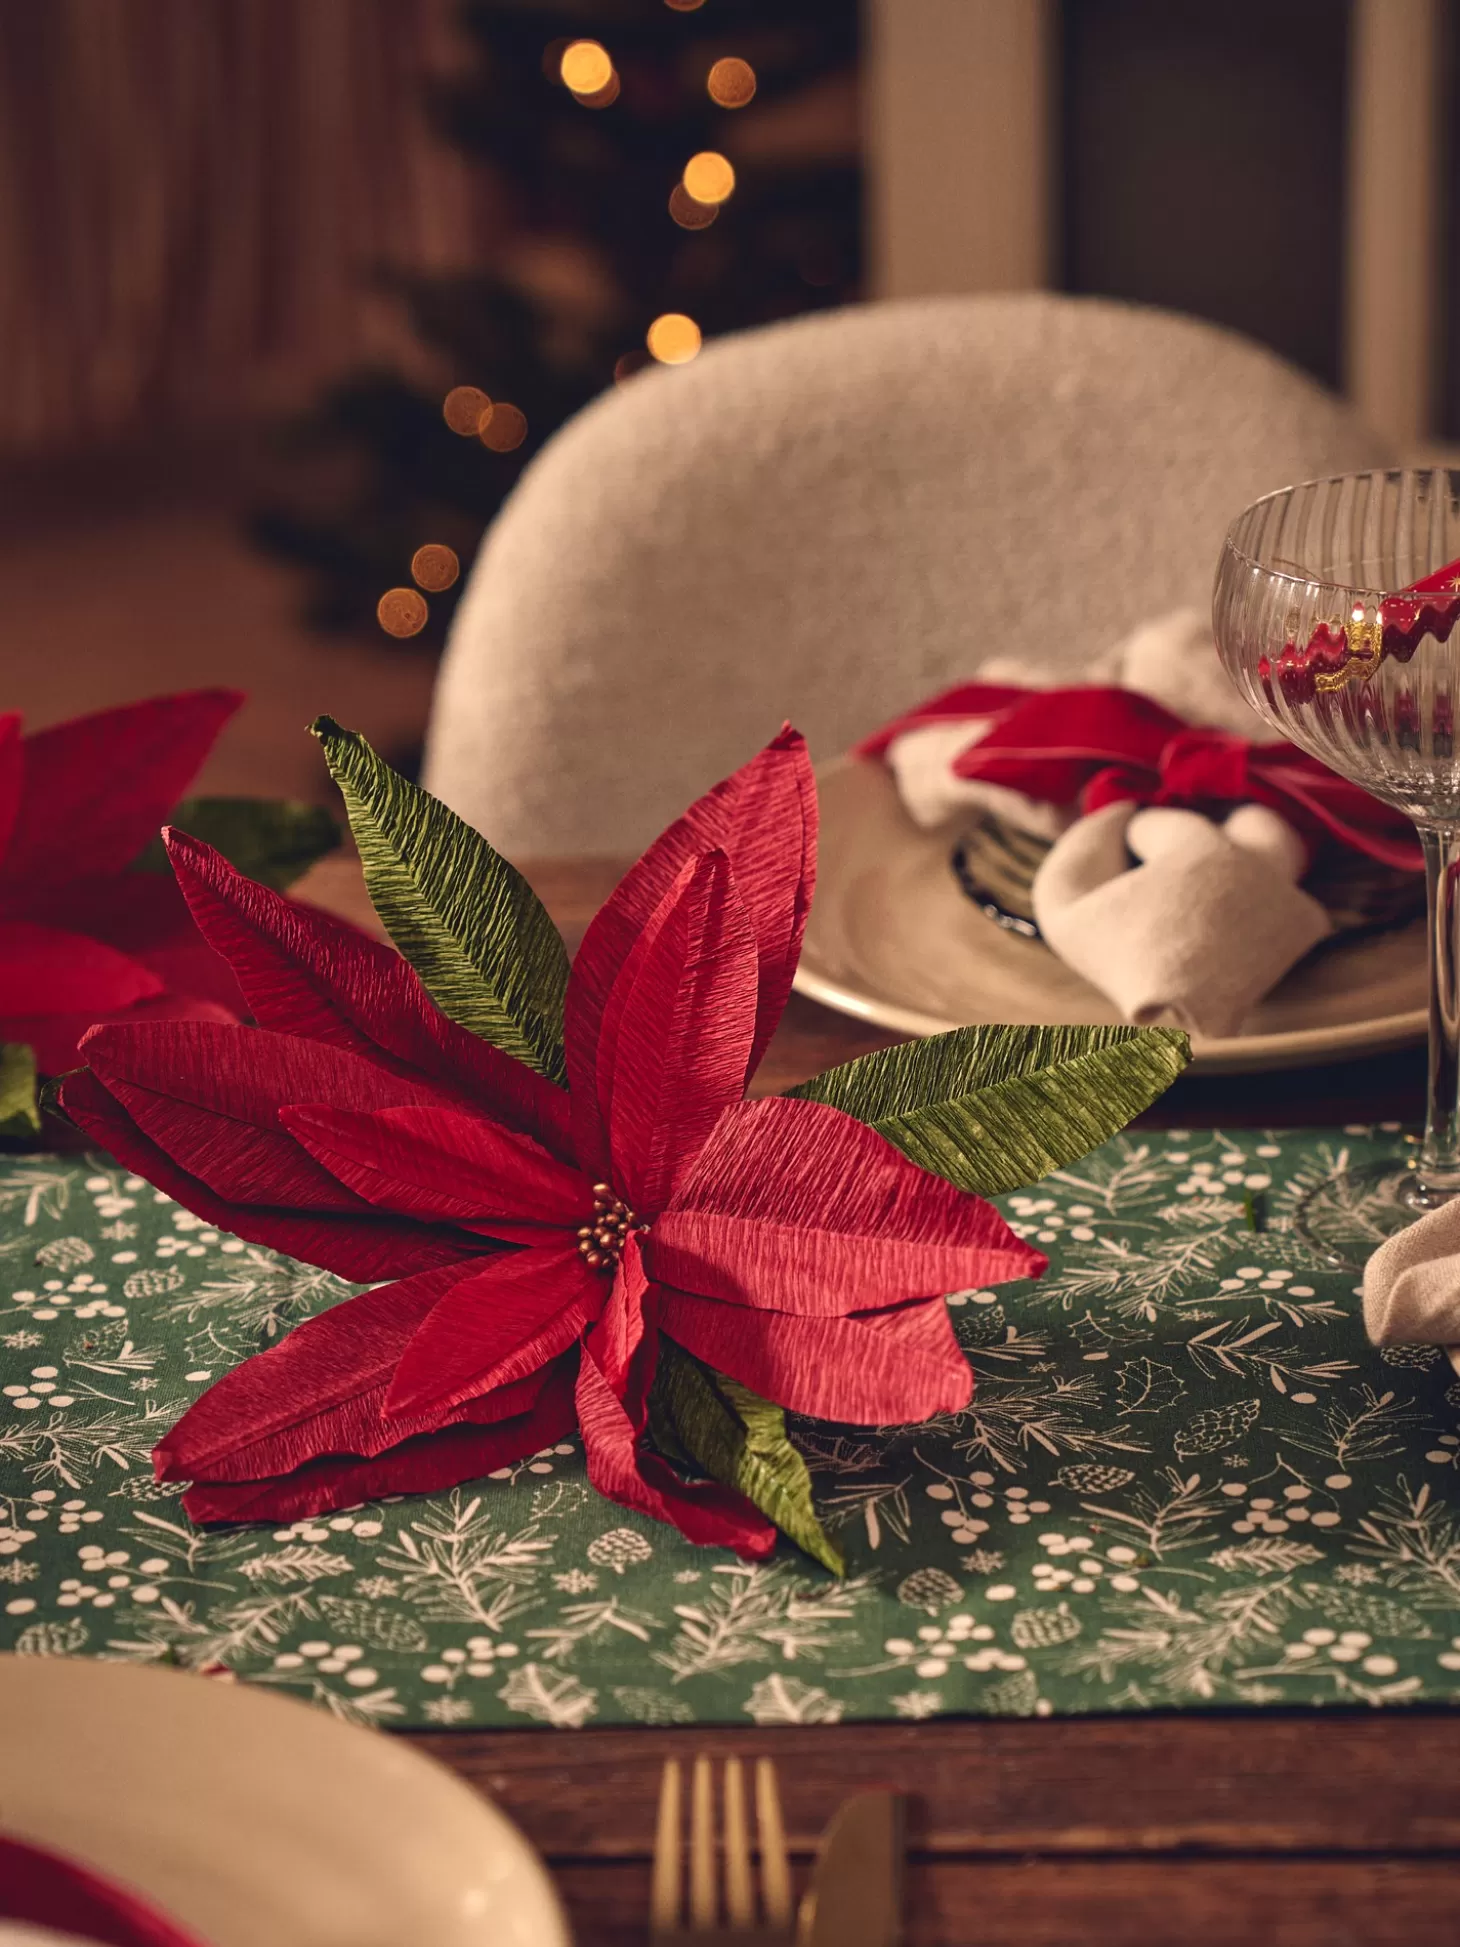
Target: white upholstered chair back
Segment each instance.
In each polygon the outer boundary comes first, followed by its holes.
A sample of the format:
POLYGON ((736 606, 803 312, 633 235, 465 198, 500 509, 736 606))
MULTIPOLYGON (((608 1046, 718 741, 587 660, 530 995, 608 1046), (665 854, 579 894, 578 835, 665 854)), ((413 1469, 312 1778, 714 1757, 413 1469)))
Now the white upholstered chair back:
POLYGON ((1222 330, 1181 317, 1096 300, 1021 294, 925 300, 823 314, 714 342, 688 367, 650 370, 598 399, 549 441, 485 537, 456 619, 435 696, 426 783, 509 855, 608 854, 636 849, 701 791, 750 755, 789 717, 824 759, 991 656, 1030 654, 1078 679, 1086 662, 1140 622, 1176 605, 1206 606, 1221 538, 1230 519, 1257 495, 1291 481, 1382 462, 1389 456, 1337 400, 1271 354, 1222 330))

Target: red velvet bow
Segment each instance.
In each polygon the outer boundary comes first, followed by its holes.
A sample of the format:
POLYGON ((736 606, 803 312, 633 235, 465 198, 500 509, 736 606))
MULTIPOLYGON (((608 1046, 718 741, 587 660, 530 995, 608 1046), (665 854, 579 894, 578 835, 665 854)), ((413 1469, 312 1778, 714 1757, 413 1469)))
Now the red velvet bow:
POLYGON ((1078 805, 1086 814, 1118 800, 1207 811, 1246 802, 1262 803, 1280 814, 1315 849, 1328 838, 1394 868, 1422 870, 1420 844, 1410 820, 1285 741, 1255 744, 1220 730, 1193 728, 1144 695, 1112 687, 1034 691, 977 683, 949 690, 862 744, 858 754, 880 757, 895 738, 920 725, 962 717, 993 718, 992 727, 953 763, 956 776, 1006 787, 1038 801, 1078 805))

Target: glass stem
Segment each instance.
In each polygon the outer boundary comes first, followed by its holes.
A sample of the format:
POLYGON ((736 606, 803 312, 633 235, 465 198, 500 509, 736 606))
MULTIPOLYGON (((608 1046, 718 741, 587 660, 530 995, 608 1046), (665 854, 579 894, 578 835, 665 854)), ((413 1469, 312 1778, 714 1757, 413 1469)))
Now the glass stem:
POLYGON ((1460 830, 1423 825, 1418 827, 1426 865, 1429 950, 1428 971, 1429 1011, 1428 1085, 1425 1134, 1418 1162, 1417 1180, 1409 1200, 1420 1207, 1436 1206, 1460 1192, 1460 936, 1460 830))

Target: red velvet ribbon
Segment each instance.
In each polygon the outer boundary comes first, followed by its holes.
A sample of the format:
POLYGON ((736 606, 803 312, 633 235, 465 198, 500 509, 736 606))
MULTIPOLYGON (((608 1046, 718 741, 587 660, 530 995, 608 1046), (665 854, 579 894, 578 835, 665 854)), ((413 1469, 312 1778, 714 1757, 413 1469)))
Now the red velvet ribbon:
POLYGON ((1002 685, 970 684, 954 688, 892 723, 858 748, 858 755, 882 757, 893 740, 919 725, 960 718, 993 718, 989 731, 960 754, 952 766, 957 777, 1005 787, 1038 801, 1078 805, 1085 814, 1117 801, 1191 809, 1210 814, 1248 801, 1267 805, 1294 827, 1313 851, 1328 839, 1391 867, 1419 871, 1423 863, 1417 834, 1407 818, 1285 741, 1257 744, 1219 730, 1194 728, 1144 695, 1110 686, 1033 691, 1002 685))

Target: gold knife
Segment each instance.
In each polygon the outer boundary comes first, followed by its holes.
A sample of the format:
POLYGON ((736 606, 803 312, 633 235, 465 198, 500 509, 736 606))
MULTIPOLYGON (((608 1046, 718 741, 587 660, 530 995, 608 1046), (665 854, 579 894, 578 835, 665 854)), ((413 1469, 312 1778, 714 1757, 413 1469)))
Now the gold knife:
POLYGON ((902 1937, 902 1912, 904 1840, 903 1799, 893 1792, 877 1791, 857 1795, 842 1804, 821 1841, 812 1882, 800 1905, 795 1947, 897 1947, 902 1937))

